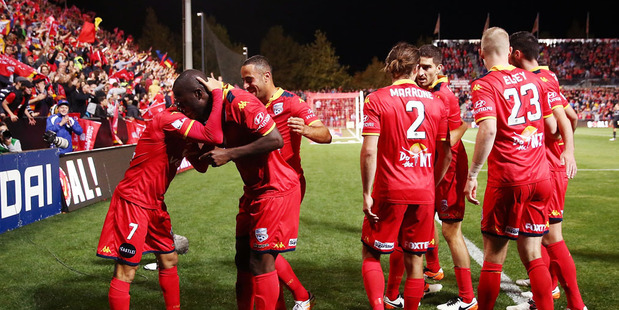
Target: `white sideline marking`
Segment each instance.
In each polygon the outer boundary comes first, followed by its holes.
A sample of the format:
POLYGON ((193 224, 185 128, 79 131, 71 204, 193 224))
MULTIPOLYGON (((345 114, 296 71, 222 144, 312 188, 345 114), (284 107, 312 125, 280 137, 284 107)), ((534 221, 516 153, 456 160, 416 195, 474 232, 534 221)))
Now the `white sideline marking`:
MULTIPOLYGON (((514 302, 516 304, 526 303, 529 300, 521 295, 522 292, 518 286, 514 282, 514 281, 503 272, 501 274, 501 290, 507 294, 514 302)), ((479 266, 483 266, 483 251, 476 246, 475 244, 465 237, 463 236, 465 242, 470 256, 479 266)), ((435 220, 440 224, 442 224, 441 220, 438 218, 438 214, 435 213, 435 220)))

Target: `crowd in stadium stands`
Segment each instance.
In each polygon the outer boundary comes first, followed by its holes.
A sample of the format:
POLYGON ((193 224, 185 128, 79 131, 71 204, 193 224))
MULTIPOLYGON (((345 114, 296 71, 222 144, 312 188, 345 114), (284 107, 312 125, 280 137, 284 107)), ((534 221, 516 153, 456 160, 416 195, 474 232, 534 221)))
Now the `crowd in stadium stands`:
MULTIPOLYGON (((66 8, 44 0, 6 0, 0 3, 0 87, 7 95, 12 91, 18 76, 26 77, 35 84, 28 105, 14 111, 21 114, 28 113, 34 116, 44 117, 54 113, 53 108, 62 99, 69 101, 70 112, 83 118, 101 118, 126 117, 132 119, 147 119, 153 115, 149 109, 155 105, 168 106, 172 104, 171 86, 177 75, 174 64, 152 55, 150 51, 140 51, 130 35, 125 36, 123 30, 106 31, 97 27, 99 21, 92 12, 83 12, 74 6, 66 8)), ((9 110, 0 110, 0 120, 11 121, 9 110)), ((18 106, 12 104, 10 111, 18 106)))
MULTIPOLYGON (((21 117, 27 116, 44 117, 51 115, 56 104, 62 99, 69 101, 70 112, 83 118, 110 118, 123 117, 127 119, 148 120, 157 111, 172 104, 171 86, 177 75, 176 67, 159 54, 155 55, 150 51, 140 51, 130 35, 126 36, 122 30, 107 31, 102 28, 96 30, 98 22, 94 12, 83 12, 74 6, 66 8, 44 0, 6 0, 0 3, 0 101, 4 102, 8 94, 19 92, 15 87, 24 87, 16 81, 18 76, 26 76, 33 84, 28 104, 15 111, 21 117)), ((558 76, 565 88, 563 92, 583 120, 608 120, 614 104, 619 103, 619 93, 616 86, 619 82, 619 66, 618 39, 608 40, 565 40, 543 41, 540 63, 549 66, 558 76), (603 85, 616 85, 612 87, 577 86, 584 79, 601 81, 603 85)), ((436 43, 443 50, 445 73, 451 81, 475 79, 485 73, 479 54, 479 43, 467 40, 443 40, 436 43)), ((327 125, 334 127, 345 126, 346 121, 354 120, 354 112, 337 101, 325 101, 316 111, 327 125)), ((469 90, 459 85, 453 88, 460 101, 464 119, 471 120, 469 90)), ((3 110, 0 105, 0 121, 11 122, 18 116, 3 110)), ((7 108, 12 110, 18 106, 13 104, 7 108)), ((298 92, 302 99, 305 94, 298 92)), ((14 94, 7 99, 15 99, 14 94)), ((373 90, 366 90, 366 95, 373 90)))

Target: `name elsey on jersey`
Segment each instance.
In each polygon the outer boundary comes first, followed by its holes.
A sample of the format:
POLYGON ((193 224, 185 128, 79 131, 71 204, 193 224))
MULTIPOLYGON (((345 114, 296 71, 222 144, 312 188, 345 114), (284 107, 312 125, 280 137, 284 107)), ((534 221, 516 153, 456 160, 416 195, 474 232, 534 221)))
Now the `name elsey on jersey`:
POLYGON ((517 72, 517 73, 510 75, 503 76, 503 79, 506 85, 516 84, 523 81, 527 80, 525 73, 526 72, 517 72))

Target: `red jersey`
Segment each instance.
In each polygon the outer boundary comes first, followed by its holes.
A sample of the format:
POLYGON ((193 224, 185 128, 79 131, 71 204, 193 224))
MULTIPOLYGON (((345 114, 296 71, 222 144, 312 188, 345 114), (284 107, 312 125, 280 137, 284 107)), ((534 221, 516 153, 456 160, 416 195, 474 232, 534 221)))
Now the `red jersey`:
MULTIPOLYGON (((561 92, 558 79, 554 73, 546 66, 541 66, 530 70, 539 77, 542 82, 541 84, 547 89, 548 95, 548 101, 552 110, 557 108, 566 109, 569 103, 561 92)), ((545 139, 547 157, 551 171, 565 171, 565 166, 561 162, 560 156, 564 150, 564 144, 561 138, 557 139, 549 135, 547 135, 545 139)))
POLYGON ((497 127, 496 138, 488 159, 488 186, 510 186, 534 183, 550 177, 548 163, 545 156, 544 137, 544 118, 552 116, 545 89, 536 75, 528 71, 512 66, 495 66, 485 75, 471 82, 473 113, 476 123, 491 118, 497 119, 497 127))
POLYGON ((448 120, 448 127, 450 131, 459 128, 463 123, 461 118, 459 100, 453 93, 449 87, 448 79, 444 75, 435 81, 435 83, 431 87, 430 91, 437 97, 441 99, 449 109, 448 120))
POLYGON ((364 117, 363 135, 379 135, 377 157, 377 166, 373 189, 372 197, 384 199, 389 203, 410 204, 433 204, 435 191, 434 172, 435 153, 437 141, 446 141, 448 132, 447 117, 447 110, 442 101, 429 92, 417 86, 413 80, 397 80, 393 85, 379 89, 367 96, 363 107, 364 117))
MULTIPOLYGON (((224 92, 224 99, 225 119, 223 127, 225 139, 225 147, 230 148, 246 145, 276 129, 276 124, 262 103, 254 96, 244 90, 233 88, 226 88, 224 92)), ((263 197, 279 195, 293 188, 299 184, 299 178, 297 174, 286 162, 278 151, 238 158, 235 163, 243 181, 245 194, 252 197, 263 197)))
POLYGON ((301 166, 300 149, 302 135, 295 133, 288 127, 287 122, 290 117, 295 117, 302 118, 308 126, 319 120, 307 103, 296 95, 280 88, 274 94, 270 99, 265 106, 267 110, 277 125, 277 127, 284 141, 284 146, 280 149, 280 153, 284 159, 300 176, 304 173, 301 166))
MULTIPOLYGON (((188 118, 183 114, 176 111, 174 106, 158 114, 149 122, 138 142, 129 168, 116 188, 116 193, 126 200, 145 208, 152 209, 165 209, 164 201, 164 195, 174 177, 183 158, 183 152, 189 142, 199 142, 211 144, 219 144, 223 142, 223 133, 221 129, 221 117, 210 117, 206 126, 199 122, 188 118)), ((221 103, 221 91, 214 90, 213 93, 214 101, 221 103)), ((212 115, 221 115, 221 105, 214 104, 212 115)))

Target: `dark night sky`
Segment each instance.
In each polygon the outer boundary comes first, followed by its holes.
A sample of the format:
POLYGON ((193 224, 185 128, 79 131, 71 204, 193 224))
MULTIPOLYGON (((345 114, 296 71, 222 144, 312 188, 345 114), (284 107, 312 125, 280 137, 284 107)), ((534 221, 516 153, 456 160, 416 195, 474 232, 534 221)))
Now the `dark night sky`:
MULTIPOLYGON (((576 23, 585 29, 587 12, 590 12, 590 37, 603 38, 619 38, 619 22, 615 12, 607 6, 613 1, 591 1, 571 4, 567 1, 468 1, 365 1, 319 0, 309 1, 291 0, 199 1, 193 0, 192 4, 193 18, 197 18, 194 13, 201 11, 216 18, 217 22, 227 28, 232 41, 248 46, 250 56, 259 52, 260 41, 268 29, 275 25, 283 26, 285 34, 292 36, 299 44, 313 41, 315 30, 322 30, 333 44, 342 64, 348 65, 355 71, 364 69, 373 56, 383 59, 393 45, 399 41, 406 41, 415 44, 420 36, 432 37, 439 12, 441 16, 441 39, 479 39, 488 13, 490 14, 490 26, 500 26, 510 33, 522 30, 531 31, 537 13, 540 12, 540 32, 558 38, 566 38, 569 29, 576 23)), ((174 31, 181 32, 182 0, 107 0, 103 1, 81 0, 68 0, 69 5, 74 4, 83 9, 92 10, 103 19, 102 27, 106 29, 121 28, 139 38, 144 23, 145 7, 153 7, 157 13, 159 22, 166 24, 174 31)))

